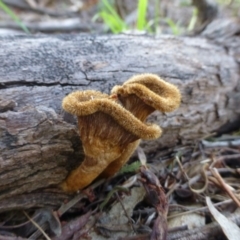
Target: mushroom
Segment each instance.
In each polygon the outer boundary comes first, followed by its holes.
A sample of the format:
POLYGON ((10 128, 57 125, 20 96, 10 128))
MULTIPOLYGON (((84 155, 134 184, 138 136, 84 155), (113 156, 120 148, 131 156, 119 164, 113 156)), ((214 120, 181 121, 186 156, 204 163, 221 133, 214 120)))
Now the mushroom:
POLYGON ((77 116, 80 135, 82 142, 85 155, 85 159, 77 169, 73 170, 67 178, 62 184, 62 189, 68 192, 73 192, 84 188, 100 175, 103 177, 109 177, 115 174, 128 160, 138 145, 141 139, 147 140, 159 138, 162 132, 160 127, 154 124, 145 123, 147 116, 155 110, 159 110, 163 112, 171 112, 179 106, 181 98, 179 91, 175 86, 160 79, 157 75, 149 74, 143 74, 132 77, 121 86, 115 86, 110 96, 97 91, 78 91, 71 93, 63 99, 62 106, 65 111, 77 116))
MULTIPOLYGON (((139 139, 157 139, 161 134, 161 128, 154 124, 145 124, 118 103, 114 97, 95 91, 87 90, 89 91, 78 91, 71 93, 63 99, 62 106, 65 111, 77 116, 78 120, 78 125, 82 142, 85 158, 81 165, 77 169, 73 170, 67 178, 62 184, 63 191, 74 192, 87 186, 106 169, 108 165, 121 156, 126 155, 127 151, 130 155, 138 145, 139 139), (130 147, 135 148, 129 151, 130 147)), ((125 159, 130 157, 129 154, 125 159)))
MULTIPOLYGON (((144 122, 149 115, 156 110, 163 112, 170 112, 178 108, 181 101, 181 96, 180 92, 177 87, 163 80, 158 76, 154 74, 150 74, 146 73, 146 74, 135 75, 124 83, 122 86, 116 86, 112 89, 111 94, 117 97, 119 101, 122 106, 129 111, 136 117, 143 122, 144 122)), ((134 147, 132 143, 128 147, 125 153, 124 153, 117 159, 108 166, 101 175, 103 177, 110 177, 120 169, 128 160, 131 155, 134 151, 138 145, 137 143, 134 147), (129 156, 128 152, 132 152, 129 156)))

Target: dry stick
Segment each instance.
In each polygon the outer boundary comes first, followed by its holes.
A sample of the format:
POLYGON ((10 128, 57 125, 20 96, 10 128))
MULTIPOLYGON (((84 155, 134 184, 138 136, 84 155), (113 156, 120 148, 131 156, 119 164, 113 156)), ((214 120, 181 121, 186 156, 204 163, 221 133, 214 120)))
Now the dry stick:
POLYGON ((229 188, 224 181, 221 176, 218 172, 216 168, 211 168, 213 169, 209 169, 211 170, 213 175, 219 182, 225 190, 227 193, 233 200, 238 206, 239 207, 240 207, 240 203, 236 196, 234 194, 229 188))

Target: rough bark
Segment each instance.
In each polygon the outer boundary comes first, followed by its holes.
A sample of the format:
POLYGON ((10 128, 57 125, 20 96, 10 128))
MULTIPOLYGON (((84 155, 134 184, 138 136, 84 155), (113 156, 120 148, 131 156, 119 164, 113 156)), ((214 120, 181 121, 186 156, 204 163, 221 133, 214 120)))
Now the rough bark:
POLYGON ((146 72, 157 74, 180 88, 183 97, 181 106, 177 111, 168 114, 154 113, 150 120, 158 123, 164 130, 163 136, 158 140, 141 143, 144 149, 148 152, 182 143, 190 143, 216 131, 221 131, 239 121, 240 115, 240 93, 239 56, 240 42, 235 35, 236 29, 221 41, 214 35, 214 31, 207 32, 205 36, 215 36, 210 39, 202 37, 197 38, 187 37, 163 36, 156 38, 145 36, 120 35, 114 36, 77 35, 57 36, 39 36, 35 37, 25 36, 0 38, 0 186, 1 212, 13 200, 13 196, 24 194, 57 185, 66 177, 69 170, 81 162, 82 156, 81 146, 74 118, 61 110, 61 101, 64 96, 73 90, 95 89, 108 93, 114 85, 120 84, 133 75, 146 72))

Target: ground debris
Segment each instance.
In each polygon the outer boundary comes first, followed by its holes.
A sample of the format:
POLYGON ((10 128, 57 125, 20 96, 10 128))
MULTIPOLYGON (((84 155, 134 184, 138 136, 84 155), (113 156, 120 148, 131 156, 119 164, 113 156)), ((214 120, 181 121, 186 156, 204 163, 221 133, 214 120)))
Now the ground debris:
MULTIPOLYGON (((206 203, 206 195, 213 206, 220 214, 230 218, 239 226, 240 215, 238 210, 240 186, 239 182, 240 164, 240 146, 224 146, 206 145, 207 139, 188 146, 178 146, 162 153, 149 156, 144 153, 142 149, 138 151, 140 155, 137 161, 141 160, 134 168, 130 167, 128 171, 123 171, 108 181, 101 180, 94 183, 85 190, 74 196, 65 203, 58 209, 49 208, 25 209, 28 219, 21 210, 14 210, 1 213, 0 232, 11 239, 22 239, 30 237, 34 239, 43 239, 42 230, 52 239, 90 239, 170 239, 184 239, 187 235, 189 239, 203 239, 207 236, 212 239, 218 234, 223 234, 220 225, 210 218, 212 211, 206 203), (34 225, 29 219, 35 222, 39 228, 34 225)), ((227 140, 223 137, 210 140, 218 142, 227 140)), ((235 140, 240 140, 235 135, 235 140)))

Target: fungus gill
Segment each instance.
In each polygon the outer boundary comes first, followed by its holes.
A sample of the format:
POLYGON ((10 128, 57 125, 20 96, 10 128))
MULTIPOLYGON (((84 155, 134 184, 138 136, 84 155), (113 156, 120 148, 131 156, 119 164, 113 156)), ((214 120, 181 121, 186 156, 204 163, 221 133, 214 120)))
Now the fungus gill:
MULTIPOLYGON (((145 73, 147 74, 136 75, 131 78, 125 82, 122 86, 116 86, 112 89, 111 94, 116 95, 121 105, 129 111, 136 117, 143 122, 144 122, 149 115, 156 110, 163 112, 170 112, 178 108, 181 101, 181 95, 177 87, 163 80, 158 76, 154 74, 149 74, 145 73)), ((111 176, 115 173, 127 162, 129 158, 137 147, 139 144, 131 144, 121 156, 107 167, 101 175, 101 176, 106 178, 111 176)))

